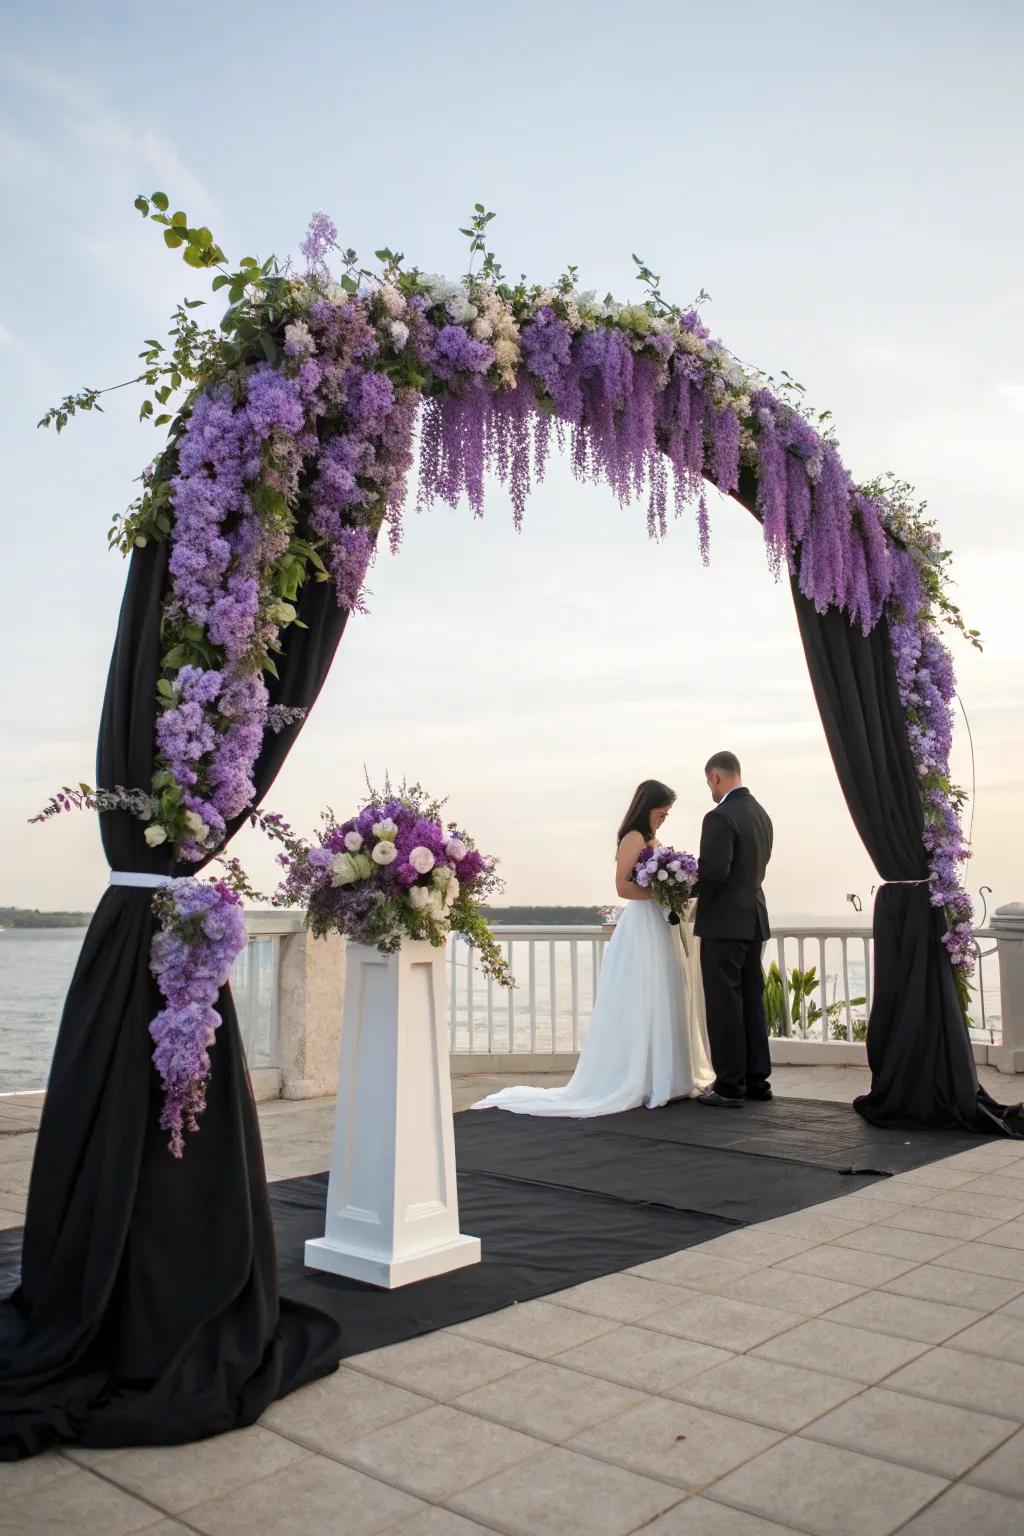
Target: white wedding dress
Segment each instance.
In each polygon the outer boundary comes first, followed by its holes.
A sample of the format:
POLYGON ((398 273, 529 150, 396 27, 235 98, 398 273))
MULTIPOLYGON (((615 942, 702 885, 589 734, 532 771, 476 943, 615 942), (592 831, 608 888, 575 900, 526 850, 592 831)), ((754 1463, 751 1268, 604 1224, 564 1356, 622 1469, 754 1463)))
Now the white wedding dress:
POLYGON ((573 1076, 564 1087, 545 1089, 527 1086, 506 1087, 471 1106, 475 1109, 495 1107, 515 1113, 539 1116, 591 1117, 618 1113, 640 1107, 657 1108, 670 1100, 693 1095, 715 1080, 704 1031, 699 982, 695 975, 695 945, 688 925, 671 926, 655 901, 629 901, 606 949, 589 1028, 573 1076))

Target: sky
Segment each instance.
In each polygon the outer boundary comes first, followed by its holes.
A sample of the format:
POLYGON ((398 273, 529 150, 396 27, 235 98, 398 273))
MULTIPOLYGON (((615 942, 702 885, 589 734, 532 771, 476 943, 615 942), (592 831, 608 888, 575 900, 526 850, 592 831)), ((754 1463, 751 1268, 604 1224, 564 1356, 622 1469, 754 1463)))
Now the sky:
MULTIPOLYGON (((233 256, 295 253, 311 212, 324 209, 361 254, 388 245, 425 270, 457 275, 467 266, 461 226, 476 200, 497 211, 491 240, 508 273, 545 281, 575 263, 582 286, 630 297, 637 251, 679 303, 708 290, 707 324, 743 359, 798 378, 817 407, 832 409, 845 459, 858 479, 891 469, 918 487, 954 552, 959 602, 985 636, 984 654, 953 646, 974 752, 959 716, 953 774, 973 790, 971 889, 989 886, 988 907, 1024 898, 1024 651, 1020 618, 1024 573, 1019 454, 1024 417, 1024 300, 1021 287, 1024 11, 1014 0, 696 4, 518 3, 323 3, 77 3, 0 4, 0 164, 5 246, 0 298, 0 452, 3 461, 0 711, 0 905, 92 908, 107 878, 94 819, 87 814, 30 827, 28 819, 60 784, 93 779, 97 720, 125 570, 105 534, 158 445, 128 389, 57 437, 34 423, 66 391, 129 379, 144 337, 159 336, 178 297, 210 295, 131 207, 136 193, 163 190, 233 256)), ((381 553, 370 575, 370 614, 351 621, 325 690, 267 803, 309 832, 325 804, 348 814, 369 777, 422 780, 502 863, 509 903, 611 901, 615 828, 638 779, 658 776, 679 792, 665 837, 693 850, 708 801, 702 766, 712 750, 733 748, 777 829, 766 894, 775 913, 839 915, 853 891, 867 904, 876 877, 848 819, 815 710, 787 589, 772 582, 755 522, 736 505, 713 499, 711 568, 703 569, 690 516, 652 545, 641 506, 626 508, 555 461, 516 535, 506 494, 492 486, 486 514, 410 507, 400 554, 381 553)), ((233 844, 258 882, 274 882, 272 853, 248 832, 233 844)))

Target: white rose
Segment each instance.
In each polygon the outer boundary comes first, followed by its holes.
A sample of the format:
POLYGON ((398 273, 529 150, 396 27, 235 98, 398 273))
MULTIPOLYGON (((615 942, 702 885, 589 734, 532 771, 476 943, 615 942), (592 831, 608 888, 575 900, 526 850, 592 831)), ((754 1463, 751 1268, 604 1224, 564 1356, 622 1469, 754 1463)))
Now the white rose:
POLYGON ((327 285, 324 291, 326 299, 333 305, 338 306, 344 306, 348 301, 348 295, 345 289, 339 284, 331 282, 327 285))
POLYGON ((444 923, 447 915, 443 902, 439 899, 435 893, 429 893, 429 899, 424 908, 426 914, 429 918, 438 923, 444 923))
POLYGON ((668 872, 665 870, 659 870, 657 877, 659 881, 667 881, 669 878, 668 872))
POLYGON ((385 840, 377 843, 372 851, 371 857, 376 865, 383 866, 391 864, 397 857, 397 850, 394 843, 385 840))
POLYGON ((193 811, 186 811, 184 817, 185 824, 196 840, 202 842, 208 838, 210 829, 199 814, 193 811))
POLYGON ((434 854, 427 848, 419 845, 410 852, 408 862, 417 873, 421 875, 428 874, 433 868, 435 864, 434 854))
POLYGON ((678 872, 675 876, 675 881, 678 883, 686 883, 686 877, 682 872, 678 872))
POLYGON ((358 877, 350 853, 338 853, 332 861, 332 886, 344 886, 355 882, 358 877))
POLYGON ((393 842, 397 833, 397 824, 390 818, 385 818, 372 826, 372 833, 375 838, 393 842))
POLYGON ((445 851, 446 855, 453 863, 457 863, 464 859, 468 852, 468 848, 465 842, 457 838, 450 838, 445 845, 445 851))
POLYGON ((678 874, 681 867, 679 860, 671 860, 667 866, 669 871, 674 874, 678 874))
POLYGON ((432 894, 427 887, 415 885, 409 889, 408 895, 411 905, 417 910, 423 910, 432 899, 432 894))
POLYGON ((363 846, 363 837, 357 830, 352 830, 345 835, 344 841, 344 845, 347 850, 352 853, 358 852, 363 846))
POLYGON ((150 848, 154 848, 162 844, 167 841, 168 834, 165 828, 159 825, 152 825, 147 827, 144 834, 145 842, 150 848))

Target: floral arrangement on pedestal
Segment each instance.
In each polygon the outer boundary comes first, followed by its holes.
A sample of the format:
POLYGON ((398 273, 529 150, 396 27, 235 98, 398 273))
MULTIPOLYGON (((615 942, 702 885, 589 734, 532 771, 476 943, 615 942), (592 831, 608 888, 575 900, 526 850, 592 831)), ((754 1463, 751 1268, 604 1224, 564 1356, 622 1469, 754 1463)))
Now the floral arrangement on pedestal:
MULTIPOLYGON (((209 859, 254 802, 253 769, 268 730, 297 730, 305 711, 270 703, 265 678, 274 675, 305 582, 328 582, 347 611, 364 609, 366 575, 383 529, 397 549, 417 419, 420 425, 419 502, 467 500, 479 516, 488 472, 508 485, 519 526, 533 482, 543 476, 554 437, 580 479, 606 483, 623 503, 645 497, 650 536, 664 536, 670 511, 695 505, 701 553, 709 551, 708 480, 729 495, 752 473, 771 568, 791 574, 819 610, 837 607, 865 632, 886 620, 922 796, 933 902, 948 912, 947 947, 964 1001, 973 960, 970 899, 963 885, 962 793, 948 779, 955 675, 940 629, 948 624, 978 644, 949 595, 949 555, 909 487, 889 477, 858 484, 841 459, 828 414, 808 411, 800 384, 747 367, 709 334, 697 302, 683 309, 664 298, 657 275, 635 256, 643 296, 631 304, 579 290, 575 267, 547 285, 508 281, 486 242, 492 214, 478 203, 467 224, 471 269, 454 281, 405 266, 402 254, 382 248, 372 269, 340 245, 331 219, 317 213, 302 246, 304 270, 247 256, 233 267, 213 237, 158 191, 135 202, 192 269, 209 271, 229 306, 217 328, 202 328, 193 312, 205 301, 185 299, 172 319, 169 345, 150 338, 143 351, 141 418, 169 431, 132 505, 109 529, 109 543, 126 553, 158 540, 169 543, 153 784, 117 791, 146 822, 146 843, 165 846, 179 868, 209 859)), ((102 390, 90 388, 62 400, 39 423, 62 429, 76 412, 101 410, 102 390)), ((101 804, 108 791, 81 787, 54 797, 44 816, 77 802, 101 804)))
POLYGON ((684 916, 697 880, 698 869, 697 860, 693 855, 667 847, 647 848, 634 867, 633 880, 636 885, 649 892, 650 896, 663 910, 669 922, 678 925, 684 916))
POLYGON ((287 873, 273 900, 276 906, 304 906, 308 925, 315 936, 337 933, 389 955, 406 939, 423 940, 442 948, 451 932, 458 933, 476 948, 484 972, 505 987, 514 986, 509 966, 481 911, 480 903, 504 887, 496 873, 497 859, 480 853, 467 833, 456 824, 442 820, 443 803, 430 799, 418 785, 374 795, 355 815, 340 823, 331 811, 324 813, 322 830, 311 844, 295 836, 275 818, 260 818, 267 830, 285 845, 277 861, 287 873))

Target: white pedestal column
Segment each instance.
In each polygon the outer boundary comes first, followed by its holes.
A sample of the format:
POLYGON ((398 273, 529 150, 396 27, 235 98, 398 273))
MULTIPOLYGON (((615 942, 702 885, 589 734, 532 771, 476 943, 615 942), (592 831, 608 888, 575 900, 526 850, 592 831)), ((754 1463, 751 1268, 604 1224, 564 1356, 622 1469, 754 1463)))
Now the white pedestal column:
POLYGON ((424 942, 406 942, 396 954, 384 957, 374 947, 348 945, 335 1128, 329 1179, 325 1236, 305 1244, 306 1266, 391 1288, 480 1262, 480 1240, 459 1233, 446 1017, 444 952, 424 942))
POLYGON ((1017 902, 1000 907, 993 916, 990 929, 997 938, 1002 1028, 1002 1044, 998 1047, 989 1047, 989 1062, 1001 1072, 1009 1074, 1024 1074, 1024 903, 1017 902))

